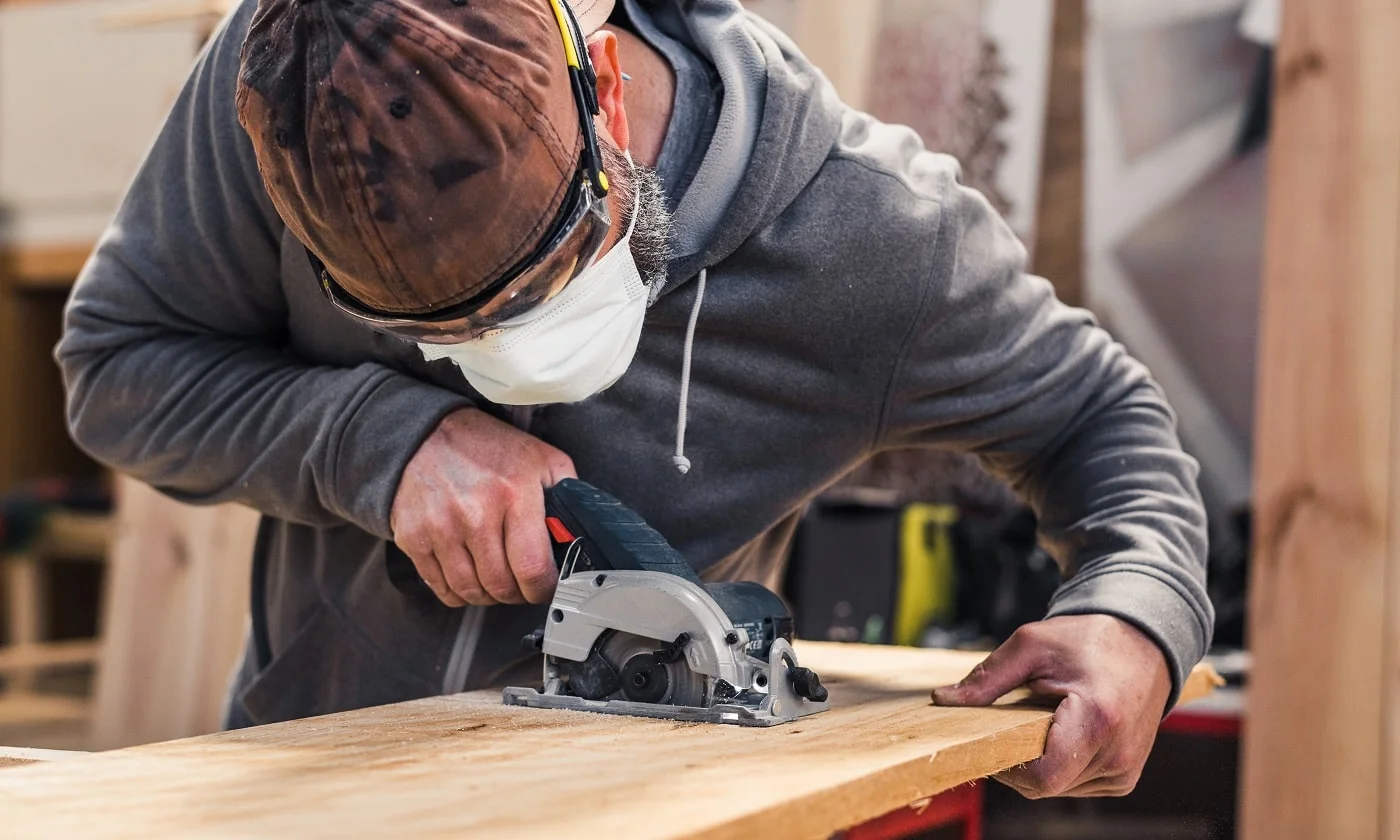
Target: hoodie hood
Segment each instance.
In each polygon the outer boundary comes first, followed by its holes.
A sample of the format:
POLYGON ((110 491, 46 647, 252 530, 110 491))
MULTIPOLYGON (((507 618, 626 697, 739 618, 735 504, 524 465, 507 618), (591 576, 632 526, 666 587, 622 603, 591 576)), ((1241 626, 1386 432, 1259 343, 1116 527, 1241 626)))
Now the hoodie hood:
POLYGON ((624 0, 623 5, 640 35, 652 43, 659 32, 681 41, 716 70, 721 85, 719 113, 713 134, 699 166, 674 211, 673 251, 665 294, 731 254, 743 241, 777 217, 820 170, 838 137, 843 107, 831 85, 784 34, 734 0, 624 0))

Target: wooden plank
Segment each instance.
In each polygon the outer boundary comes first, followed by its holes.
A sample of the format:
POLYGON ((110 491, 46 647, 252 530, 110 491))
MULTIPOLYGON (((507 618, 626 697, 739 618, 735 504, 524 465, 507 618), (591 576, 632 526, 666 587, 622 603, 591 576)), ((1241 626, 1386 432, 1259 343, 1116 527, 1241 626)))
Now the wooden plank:
POLYGON ((1254 656, 1243 764, 1242 835, 1247 840, 1398 837, 1396 803, 1400 800, 1397 644, 1400 640, 1400 473, 1400 413, 1396 410, 1400 288, 1400 100, 1393 85, 1400 72, 1400 4, 1390 0, 1297 0, 1285 4, 1270 152, 1270 188, 1256 447, 1257 548, 1251 592, 1251 646, 1254 656))
MULTIPOLYGON (((21 768, 0 775, 0 808, 8 829, 25 836, 207 835, 362 836, 464 836, 819 837, 1041 755, 1052 713, 1045 704, 964 709, 934 707, 928 700, 929 687, 961 678, 980 658, 977 654, 803 642, 798 649, 803 663, 817 669, 831 689, 832 711, 766 730, 502 706, 498 691, 436 698, 106 753, 60 766, 21 768)), ((1203 668, 1189 696, 1211 685, 1203 668)))
POLYGON ((56 750, 30 748, 8 747, 0 746, 0 768, 19 766, 52 761, 60 761, 90 754, 82 751, 56 750))

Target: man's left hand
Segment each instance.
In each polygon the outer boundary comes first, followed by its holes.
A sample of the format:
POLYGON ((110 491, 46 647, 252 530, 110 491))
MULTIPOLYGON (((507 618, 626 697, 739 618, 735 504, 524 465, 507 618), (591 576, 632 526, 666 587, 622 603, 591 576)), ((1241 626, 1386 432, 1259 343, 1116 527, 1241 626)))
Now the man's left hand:
POLYGON ((1155 738, 1172 687, 1165 657, 1154 642, 1131 624, 1107 615, 1062 616, 1023 626, 957 685, 934 689, 934 703, 947 706, 984 706, 1022 685, 1036 694, 1060 697, 1042 758, 999 774, 996 778, 1028 798, 1118 796, 1129 794, 1136 785, 1155 738))

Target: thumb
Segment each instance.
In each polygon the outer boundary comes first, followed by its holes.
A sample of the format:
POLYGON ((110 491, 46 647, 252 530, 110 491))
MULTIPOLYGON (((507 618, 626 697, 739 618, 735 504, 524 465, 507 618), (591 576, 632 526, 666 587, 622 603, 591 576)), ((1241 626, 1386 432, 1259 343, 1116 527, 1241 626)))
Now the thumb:
POLYGON ((994 651, 957 684, 934 689, 931 696, 935 704, 946 706, 987 706, 1009 692, 1029 682, 1038 667, 1043 649, 1030 642, 1027 634, 1018 631, 994 651))
POLYGON ((566 478, 578 478, 576 468, 571 458, 562 451, 550 447, 546 455, 545 466, 546 488, 552 487, 566 478))

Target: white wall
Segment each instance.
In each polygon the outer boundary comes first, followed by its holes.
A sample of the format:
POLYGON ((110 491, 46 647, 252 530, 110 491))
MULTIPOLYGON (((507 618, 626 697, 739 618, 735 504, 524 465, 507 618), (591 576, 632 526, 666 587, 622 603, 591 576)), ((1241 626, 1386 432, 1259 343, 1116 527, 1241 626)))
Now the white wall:
POLYGON ((122 30, 106 24, 107 16, 146 5, 148 0, 64 0, 57 2, 0 5, 0 210, 4 215, 0 240, 33 243, 90 243, 100 234, 169 108, 190 67, 198 45, 194 21, 122 30))
MULTIPOLYGON (((1013 208, 1007 220, 1027 244, 1033 242, 1043 146, 1042 139, 1047 97, 1054 0, 982 0, 984 31, 998 43, 1006 72, 1000 91, 1011 113, 1000 129, 1010 146, 998 177, 998 188, 1010 199, 1013 208)), ((866 107, 866 94, 874 80, 869 77, 882 4, 877 0, 745 0, 745 7, 784 30, 815 65, 830 79, 845 102, 858 109, 866 107)))
POLYGON ((1250 454, 1248 441, 1239 440, 1216 411, 1134 291, 1113 251, 1120 241, 1153 214, 1182 195, 1230 156, 1243 116, 1243 103, 1236 103, 1191 126, 1166 143, 1130 162, 1126 157, 1116 118, 1105 52, 1105 39, 1113 30, 1176 23, 1240 8, 1244 0, 1093 0, 1089 5, 1089 30, 1086 57, 1086 302, 1160 381, 1179 416, 1181 431, 1207 468, 1203 479, 1225 504, 1243 503, 1250 494, 1250 454))
POLYGON ((998 176, 998 187, 1011 200, 1012 209, 1007 218, 1010 225, 1028 245, 1035 241, 1035 213, 1038 205, 1043 149, 1043 135, 1048 93, 1054 10, 1053 0, 984 0, 984 28, 999 44, 1008 71, 1000 89, 1011 113, 1001 130, 1009 142, 1009 149, 998 176))

